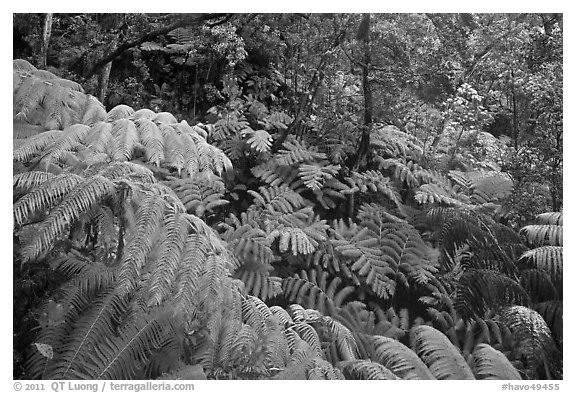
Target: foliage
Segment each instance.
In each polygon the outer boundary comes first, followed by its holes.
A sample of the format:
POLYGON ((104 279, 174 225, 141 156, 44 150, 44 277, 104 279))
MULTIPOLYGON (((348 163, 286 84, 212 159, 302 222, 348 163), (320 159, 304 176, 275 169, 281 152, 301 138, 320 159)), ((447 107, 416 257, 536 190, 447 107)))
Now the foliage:
POLYGON ((41 15, 14 14, 15 58, 13 65, 14 377, 34 379, 561 379, 563 334, 562 149, 562 16, 556 14, 55 14, 46 59, 50 70, 40 70, 41 15))

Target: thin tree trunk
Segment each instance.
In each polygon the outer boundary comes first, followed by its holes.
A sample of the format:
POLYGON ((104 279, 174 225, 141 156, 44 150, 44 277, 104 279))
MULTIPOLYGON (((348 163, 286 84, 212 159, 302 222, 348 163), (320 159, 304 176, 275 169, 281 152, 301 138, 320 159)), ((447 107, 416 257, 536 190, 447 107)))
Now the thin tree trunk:
MULTIPOLYGON (((364 53, 363 62, 359 63, 362 70, 362 83, 364 102, 364 116, 362 130, 362 134, 354 161, 352 167, 352 171, 357 171, 366 159, 368 154, 370 142, 370 136, 373 118, 373 101, 372 92, 369 79, 369 68, 371 63, 370 44, 370 14, 368 13, 363 16, 356 39, 362 40, 364 53)), ((354 194, 350 194, 347 203, 347 213, 349 217, 353 216, 355 202, 354 198, 354 194)))
POLYGON ((47 65, 47 54, 50 41, 52 27, 53 15, 52 13, 46 13, 44 19, 42 39, 42 44, 40 56, 39 63, 40 68, 46 69, 47 65))
POLYGON ((357 171, 367 155, 370 142, 370 134, 373 115, 373 103, 372 92, 369 79, 369 67, 371 62, 370 45, 370 14, 364 14, 360 29, 359 35, 363 42, 363 46, 364 52, 363 61, 360 65, 362 72, 362 83, 364 102, 364 119, 362 130, 362 134, 355 159, 352 169, 357 171))
POLYGON ((112 65, 112 60, 104 66, 98 76, 98 98, 103 104, 106 97, 107 92, 107 88, 112 65))

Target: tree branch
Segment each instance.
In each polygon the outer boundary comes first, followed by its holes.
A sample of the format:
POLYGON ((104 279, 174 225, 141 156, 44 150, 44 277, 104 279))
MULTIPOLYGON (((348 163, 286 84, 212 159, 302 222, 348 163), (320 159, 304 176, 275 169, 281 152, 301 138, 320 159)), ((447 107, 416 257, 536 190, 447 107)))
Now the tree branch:
MULTIPOLYGON (((182 18, 171 24, 157 29, 143 35, 138 38, 131 41, 127 41, 121 44, 114 50, 97 61, 87 73, 86 76, 88 78, 92 76, 96 73, 109 62, 112 61, 128 49, 135 47, 145 42, 167 33, 180 27, 190 26, 217 18, 222 17, 222 14, 194 14, 190 15, 186 15, 182 18)), ((232 14, 226 14, 222 20, 207 25, 213 27, 226 22, 234 15, 232 14)))

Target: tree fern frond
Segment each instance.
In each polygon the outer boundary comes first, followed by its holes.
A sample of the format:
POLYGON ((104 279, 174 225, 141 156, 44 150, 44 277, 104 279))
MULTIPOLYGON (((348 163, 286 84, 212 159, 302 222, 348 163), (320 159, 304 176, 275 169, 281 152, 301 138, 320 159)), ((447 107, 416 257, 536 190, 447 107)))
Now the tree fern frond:
POLYGON ((248 270, 242 270, 239 278, 244 282, 247 293, 251 295, 259 298, 264 301, 275 297, 279 295, 283 292, 281 284, 282 280, 278 277, 270 276, 267 272, 263 272, 248 270))
POLYGON ((318 334, 316 330, 312 326, 308 324, 303 322, 299 322, 292 325, 288 329, 295 332, 303 341, 307 343, 317 356, 322 356, 322 348, 320 339, 318 334))
POLYGON ((246 143, 254 150, 258 153, 269 152, 272 145, 272 136, 265 130, 257 130, 255 131, 250 128, 247 128, 241 132, 241 136, 248 137, 246 143))
POLYGON ((33 156, 42 151, 47 147, 59 139, 62 135, 62 131, 56 130, 47 131, 34 136, 27 139, 17 148, 13 152, 13 160, 20 162, 25 162, 31 159, 33 156))
POLYGON ((396 288, 396 281, 389 276, 395 277, 396 272, 387 262, 383 253, 379 246, 379 240, 373 236, 367 227, 362 229, 357 229, 356 233, 348 239, 341 236, 332 242, 336 251, 345 257, 354 261, 351 267, 351 269, 366 277, 366 282, 370 285, 372 289, 379 297, 386 298, 393 294, 396 288))
POLYGON ((537 225, 530 225, 523 227, 519 232, 524 235, 529 243, 536 246, 543 246, 547 245, 554 246, 563 246, 563 227, 558 225, 539 224, 537 225))
POLYGON ((86 371, 73 373, 74 379, 129 379, 131 375, 134 375, 137 368, 142 367, 150 358, 152 349, 162 348, 168 336, 175 334, 173 325, 168 317, 160 315, 156 317, 141 317, 134 320, 122 328, 116 337, 105 337, 87 359, 86 371))
POLYGON ((529 297, 523 288, 514 280, 498 272, 489 270, 481 270, 469 269, 461 277, 457 285, 456 294, 455 307, 464 319, 475 317, 484 317, 487 311, 496 309, 509 305, 526 305, 530 303, 529 297))
POLYGON ((520 375, 504 354, 487 344, 479 344, 472 354, 474 361, 474 373, 477 379, 515 380, 520 380, 522 379, 520 375))
POLYGON ((224 198, 224 194, 225 189, 224 184, 217 176, 207 172, 207 175, 197 175, 191 178, 177 179, 172 179, 166 183, 174 190, 186 208, 189 213, 195 214, 200 217, 204 216, 205 212, 212 212, 215 208, 230 203, 224 198))
POLYGON ((35 125, 14 121, 13 124, 13 133, 12 137, 15 141, 15 139, 26 139, 39 134, 45 131, 43 126, 35 125))
POLYGON ((34 189, 45 183, 46 181, 54 179, 56 175, 47 172, 39 171, 31 171, 17 174, 13 175, 13 189, 20 191, 29 191, 30 189, 34 189))
POLYGON ((32 72, 38 70, 34 66, 27 61, 23 59, 14 59, 13 62, 13 70, 16 71, 23 71, 32 72))
POLYGON ((397 205, 400 205, 400 197, 397 190, 395 188, 391 183, 389 178, 385 177, 382 173, 378 171, 369 170, 361 173, 357 172, 352 172, 351 176, 345 178, 349 185, 349 189, 342 192, 345 194, 352 194, 358 192, 365 193, 369 191, 381 193, 397 205))
POLYGON ((177 123, 177 119, 171 113, 167 112, 159 112, 154 116, 153 120, 157 123, 163 123, 173 125, 177 123))
POLYGON ((82 116, 80 123, 88 126, 92 126, 98 122, 103 121, 106 117, 106 111, 103 104, 97 99, 91 95, 86 95, 84 103, 81 105, 80 112, 82 116))
POLYGON ((562 226, 563 224, 563 213, 561 212, 546 212, 548 213, 544 213, 537 215, 536 219, 539 224, 551 225, 555 225, 562 226))
POLYGON ((142 201, 136 213, 136 225, 127 240, 123 257, 121 270, 119 276, 119 284, 123 291, 129 291, 133 289, 137 279, 141 273, 143 267, 147 256, 151 251, 156 238, 156 234, 159 230, 163 219, 165 204, 164 200, 158 196, 151 196, 142 201))
POLYGON ((339 358, 341 360, 353 360, 358 358, 358 345, 354 336, 348 328, 344 326, 341 322, 328 316, 323 318, 323 322, 327 327, 332 337, 333 343, 338 350, 339 358))
POLYGON ((398 380, 399 378, 390 370, 378 363, 367 360, 353 360, 349 361, 345 361, 338 363, 338 366, 342 371, 346 379, 361 380, 398 380))
POLYGON ((520 263, 524 262, 536 268, 547 272, 554 279, 562 279, 563 263, 563 246, 543 246, 525 252, 520 259, 520 263))
POLYGON ((116 106, 109 111, 106 116, 104 120, 106 122, 114 123, 116 121, 120 119, 127 119, 131 117, 136 112, 132 108, 127 105, 122 104, 116 106))
POLYGON ((112 123, 112 128, 111 132, 115 143, 115 150, 113 153, 113 159, 119 161, 128 161, 130 160, 137 145, 141 141, 135 124, 130 120, 123 118, 119 118, 112 123))
POLYGON ((304 205, 304 201, 301 196, 286 186, 277 187, 277 186, 270 187, 260 187, 258 192, 247 190, 255 199, 253 206, 267 210, 272 213, 275 212, 290 213, 300 208, 304 205))
POLYGON ((321 160, 326 159, 326 154, 317 152, 313 147, 308 147, 305 142, 300 142, 296 141, 291 142, 287 141, 282 145, 286 148, 279 150, 275 157, 277 161, 280 165, 291 165, 303 162, 321 160))
POLYGON ((23 259, 26 261, 34 259, 51 248, 55 240, 62 235, 69 225, 77 219, 82 212, 87 211, 98 201, 114 192, 115 186, 111 181, 101 176, 93 176, 79 184, 78 183, 76 188, 64 198, 60 204, 55 209, 51 211, 49 216, 41 225, 38 236, 28 245, 23 250, 23 259))
POLYGON ((66 153, 76 149, 87 134, 90 128, 87 125, 76 124, 64 129, 60 137, 47 147, 49 151, 44 159, 48 164, 52 161, 60 161, 66 153))
POLYGON ((266 322, 271 316, 272 314, 270 310, 263 301, 253 296, 246 296, 242 302, 242 307, 243 317, 246 323, 250 325, 259 334, 264 334, 268 332, 268 326, 266 322))
POLYGON ((321 161, 321 162, 310 164, 300 164, 299 169, 299 175, 306 187, 312 190, 320 190, 324 184, 325 181, 333 178, 341 167, 338 165, 328 165, 328 161, 321 161))
POLYGON ((552 333, 556 341, 561 348, 563 341, 563 302, 558 300, 553 300, 535 304, 534 308, 542 317, 546 322, 552 333))
POLYGON ((444 334, 429 326, 422 325, 414 328, 411 332, 411 342, 415 351, 422 359, 436 379, 444 380, 448 379, 467 380, 473 380, 474 376, 470 368, 458 350, 444 334))
POLYGON ((536 269, 524 269, 520 271, 520 284, 526 291, 534 303, 535 302, 554 299, 559 299, 559 294, 555 284, 548 273, 544 271, 536 269))
POLYGON ((97 152, 103 152, 108 154, 112 157, 112 150, 114 146, 114 137, 112 133, 112 123, 100 121, 93 124, 85 140, 86 145, 97 152))
POLYGON ((84 369, 85 363, 97 346, 107 337, 113 337, 115 329, 114 326, 118 317, 125 309, 126 305, 126 301, 113 292, 109 292, 101 295, 88 312, 84 315, 76 322, 74 331, 70 335, 61 347, 57 349, 61 356, 57 367, 52 370, 53 374, 46 376, 52 379, 62 379, 73 378, 75 374, 89 371, 84 369))
POLYGON ((379 336, 373 336, 372 341, 375 351, 373 361, 376 361, 391 371, 401 379, 418 380, 434 380, 434 376, 423 361, 412 350, 396 340, 387 337, 379 336))
POLYGON ((558 374, 560 369, 557 363, 559 361, 557 349, 554 344, 550 330, 545 321, 538 312, 523 306, 512 306, 504 309, 498 315, 500 321, 510 329, 517 344, 512 350, 518 357, 524 361, 529 375, 533 377, 543 374, 548 378, 553 378, 558 377, 550 373, 558 374))
POLYGON ((415 188, 420 185, 420 181, 416 174, 416 173, 422 169, 419 165, 411 160, 407 162, 405 158, 398 159, 396 158, 391 158, 387 159, 379 159, 379 167, 383 169, 394 168, 394 178, 405 184, 410 188, 415 188))
POLYGON ((180 263, 180 257, 185 245, 189 226, 185 220, 182 220, 180 214, 169 208, 164 217, 164 229, 160 243, 158 253, 158 258, 149 280, 149 284, 151 301, 153 305, 159 305, 169 296, 172 284, 175 280, 176 273, 180 263))
POLYGON ((164 152, 164 139, 162 133, 156 124, 151 120, 144 118, 139 118, 135 123, 140 134, 140 138, 141 142, 144 147, 147 161, 159 166, 163 162, 165 157, 164 152))
POLYGON ((335 305, 332 299, 328 297, 324 291, 314 283, 298 277, 289 277, 282 280, 282 290, 288 300, 299 304, 309 309, 315 309, 324 314, 333 314, 335 310, 335 305))

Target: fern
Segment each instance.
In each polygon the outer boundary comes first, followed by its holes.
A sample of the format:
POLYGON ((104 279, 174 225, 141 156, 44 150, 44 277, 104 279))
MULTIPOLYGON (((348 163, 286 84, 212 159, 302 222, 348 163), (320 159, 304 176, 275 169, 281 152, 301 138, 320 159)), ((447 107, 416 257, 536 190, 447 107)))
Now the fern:
POLYGON ((265 130, 257 130, 255 131, 250 128, 247 128, 241 132, 241 136, 248 137, 246 143, 254 150, 258 153, 269 152, 272 145, 272 136, 265 130))
POLYGON ((555 300, 534 304, 534 308, 542 317, 546 322, 551 331, 556 342, 561 349, 563 341, 563 305, 561 301, 555 300))
POLYGON ((395 380, 399 379, 394 373, 385 367, 378 363, 367 360, 354 360, 350 361, 345 361, 338 364, 338 367, 341 368, 344 375, 347 379, 372 380, 395 380))
POLYGON ((530 300, 524 289, 515 281, 497 272, 489 270, 480 270, 470 269, 463 274, 458 282, 456 295, 455 306, 458 311, 463 318, 484 317, 488 311, 509 305, 528 305, 530 300))
POLYGON ((522 228, 520 232, 521 234, 525 235, 528 242, 533 245, 540 246, 550 245, 551 246, 563 246, 562 226, 554 225, 550 225, 538 224, 536 225, 529 225, 522 228))
POLYGON ((281 213, 290 213, 300 208, 304 205, 304 201, 301 196, 286 186, 277 187, 275 186, 271 187, 260 187, 258 192, 250 190, 247 192, 255 198, 254 208, 262 208, 272 213, 276 212, 281 213))
POLYGON ((527 251, 521 256, 520 260, 530 266, 546 272, 555 280, 561 280, 563 267, 563 246, 543 246, 527 251))
POLYGON ((400 198, 397 191, 390 182, 389 178, 383 176, 381 172, 370 170, 362 173, 354 172, 353 171, 351 176, 346 178, 350 188, 342 192, 345 194, 352 194, 357 192, 366 193, 369 191, 382 194, 397 205, 400 205, 400 198))
POLYGON ((551 333, 546 323, 539 313, 526 307, 520 306, 512 306, 502 310, 499 316, 503 324, 509 327, 512 333, 515 337, 517 343, 513 351, 513 355, 522 360, 525 365, 527 374, 533 378, 543 374, 548 378, 557 378, 559 375, 551 375, 559 370, 558 365, 558 353, 553 341, 551 333))
POLYGON ((490 346, 485 344, 479 344, 473 352, 474 362, 474 373, 477 379, 517 380, 521 380, 522 378, 518 372, 504 355, 490 346))
POLYGON ((415 351, 422 359, 436 379, 444 380, 449 379, 468 380, 475 379, 468 365, 457 349, 452 345, 447 337, 432 327, 426 326, 417 326, 411 332, 411 342, 415 351))
POLYGON ((224 185, 220 178, 209 173, 205 175, 199 175, 192 178, 186 178, 182 179, 174 178, 170 179, 165 183, 172 188, 181 200, 187 211, 200 217, 204 216, 206 212, 212 213, 217 207, 230 203, 224 197, 224 185))
POLYGON ((285 149, 279 150, 276 156, 277 164, 284 165, 291 165, 304 162, 322 160, 326 158, 326 154, 317 152, 313 147, 309 147, 305 142, 300 142, 296 141, 292 142, 284 142, 285 149))
POLYGON ((381 364, 385 367, 390 370, 401 379, 414 380, 431 380, 435 378, 424 362, 410 349, 396 340, 390 338, 379 336, 373 336, 372 341, 375 349, 374 360, 381 364))
POLYGON ((426 247, 416 232, 405 225, 389 224, 383 224, 376 233, 367 227, 362 228, 354 225, 350 226, 350 234, 344 236, 337 233, 336 240, 332 241, 336 251, 352 261, 351 269, 366 277, 366 281, 379 297, 387 298, 395 293, 398 280, 407 286, 409 278, 421 284, 426 283, 431 276, 431 272, 435 271, 434 267, 427 262, 426 247))

